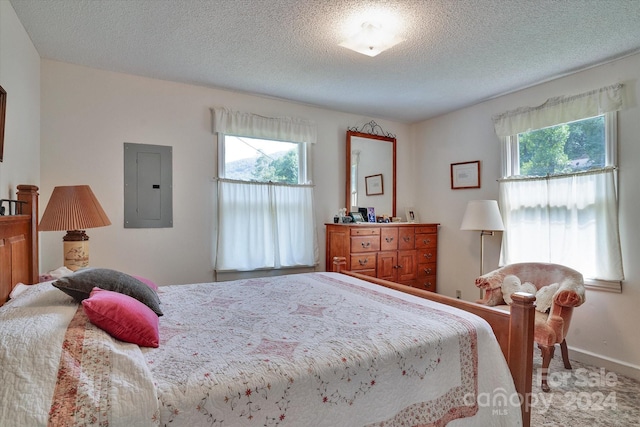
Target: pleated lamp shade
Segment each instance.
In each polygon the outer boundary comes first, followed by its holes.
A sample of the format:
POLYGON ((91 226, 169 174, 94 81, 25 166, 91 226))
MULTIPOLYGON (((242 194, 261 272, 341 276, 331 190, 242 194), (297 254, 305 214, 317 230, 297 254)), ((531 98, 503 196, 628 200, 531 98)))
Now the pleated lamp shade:
POLYGON ((55 187, 39 225, 39 231, 68 231, 63 239, 64 243, 64 254, 65 266, 73 270, 88 266, 89 256, 88 242, 89 238, 84 231, 89 228, 95 228, 110 225, 110 221, 91 189, 88 185, 80 185, 76 186, 61 186, 55 187))

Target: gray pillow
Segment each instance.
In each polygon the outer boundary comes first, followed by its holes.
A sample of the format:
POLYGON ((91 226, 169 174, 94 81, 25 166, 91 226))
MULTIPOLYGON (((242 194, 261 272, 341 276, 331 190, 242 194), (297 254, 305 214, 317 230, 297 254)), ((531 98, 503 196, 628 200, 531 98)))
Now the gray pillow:
POLYGON ((95 287, 121 293, 136 299, 145 304, 159 316, 163 315, 160 306, 160 301, 158 296, 155 291, 139 280, 127 274, 114 270, 102 268, 88 268, 76 272, 70 275, 63 277, 52 283, 53 286, 68 294, 79 302, 89 297, 91 290, 95 287))

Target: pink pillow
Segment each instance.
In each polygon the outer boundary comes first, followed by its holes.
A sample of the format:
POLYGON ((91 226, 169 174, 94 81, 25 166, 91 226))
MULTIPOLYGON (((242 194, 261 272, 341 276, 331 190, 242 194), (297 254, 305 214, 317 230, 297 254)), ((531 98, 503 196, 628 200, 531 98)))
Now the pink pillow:
POLYGON ((124 294, 94 287, 88 298, 82 301, 83 308, 90 321, 94 324, 119 340, 136 344, 147 347, 159 347, 159 320, 157 315, 148 307, 136 299, 124 294))
POLYGON ((152 281, 148 279, 139 276, 135 276, 135 275, 131 277, 133 277, 140 281, 144 283, 148 286, 155 291, 158 291, 158 285, 156 284, 152 281))

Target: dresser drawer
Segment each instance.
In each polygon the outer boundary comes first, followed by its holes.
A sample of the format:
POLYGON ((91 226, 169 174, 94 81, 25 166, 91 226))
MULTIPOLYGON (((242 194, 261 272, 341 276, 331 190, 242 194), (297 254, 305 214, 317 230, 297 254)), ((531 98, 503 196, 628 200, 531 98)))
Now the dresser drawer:
POLYGON ((436 263, 428 263, 426 264, 418 264, 417 272, 417 276, 419 279, 423 279, 429 276, 434 276, 437 274, 436 271, 436 263))
POLYGON ((413 228, 401 227, 399 230, 398 249, 403 250, 415 249, 415 240, 416 236, 413 228))
POLYGON ((418 258, 417 260, 418 264, 429 263, 435 263, 437 260, 437 252, 436 248, 423 248, 418 250, 418 258))
POLYGON ((350 231, 351 236, 379 236, 380 234, 380 228, 364 227, 358 226, 354 226, 350 231))
POLYGON ((436 292, 436 276, 428 276, 424 278, 420 278, 414 282, 414 287, 425 290, 433 292, 436 292))
POLYGON ((415 233, 418 234, 437 234, 437 230, 438 226, 436 225, 429 225, 427 226, 419 226, 415 227, 415 233))
POLYGON ((416 234, 416 240, 415 244, 417 249, 429 248, 433 248, 433 249, 437 248, 437 234, 416 234))
POLYGON ((360 269, 361 270, 373 270, 375 273, 376 265, 376 253, 368 253, 370 254, 354 255, 351 256, 351 270, 361 273, 360 269))
POLYGON ((381 251, 398 250, 398 228, 383 228, 381 231, 381 251))
POLYGON ((351 236, 351 252, 357 253, 366 252, 371 252, 380 251, 380 238, 377 234, 376 236, 351 236))

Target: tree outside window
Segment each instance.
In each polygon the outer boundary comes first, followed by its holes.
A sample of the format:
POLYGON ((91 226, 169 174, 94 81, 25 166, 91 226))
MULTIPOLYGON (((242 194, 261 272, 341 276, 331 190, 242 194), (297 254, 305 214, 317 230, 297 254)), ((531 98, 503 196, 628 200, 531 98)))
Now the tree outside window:
POLYGON ((595 168, 601 168, 605 166, 606 156, 605 123, 604 115, 595 117, 518 134, 519 158, 519 175, 528 176, 542 176, 572 173, 595 168))

